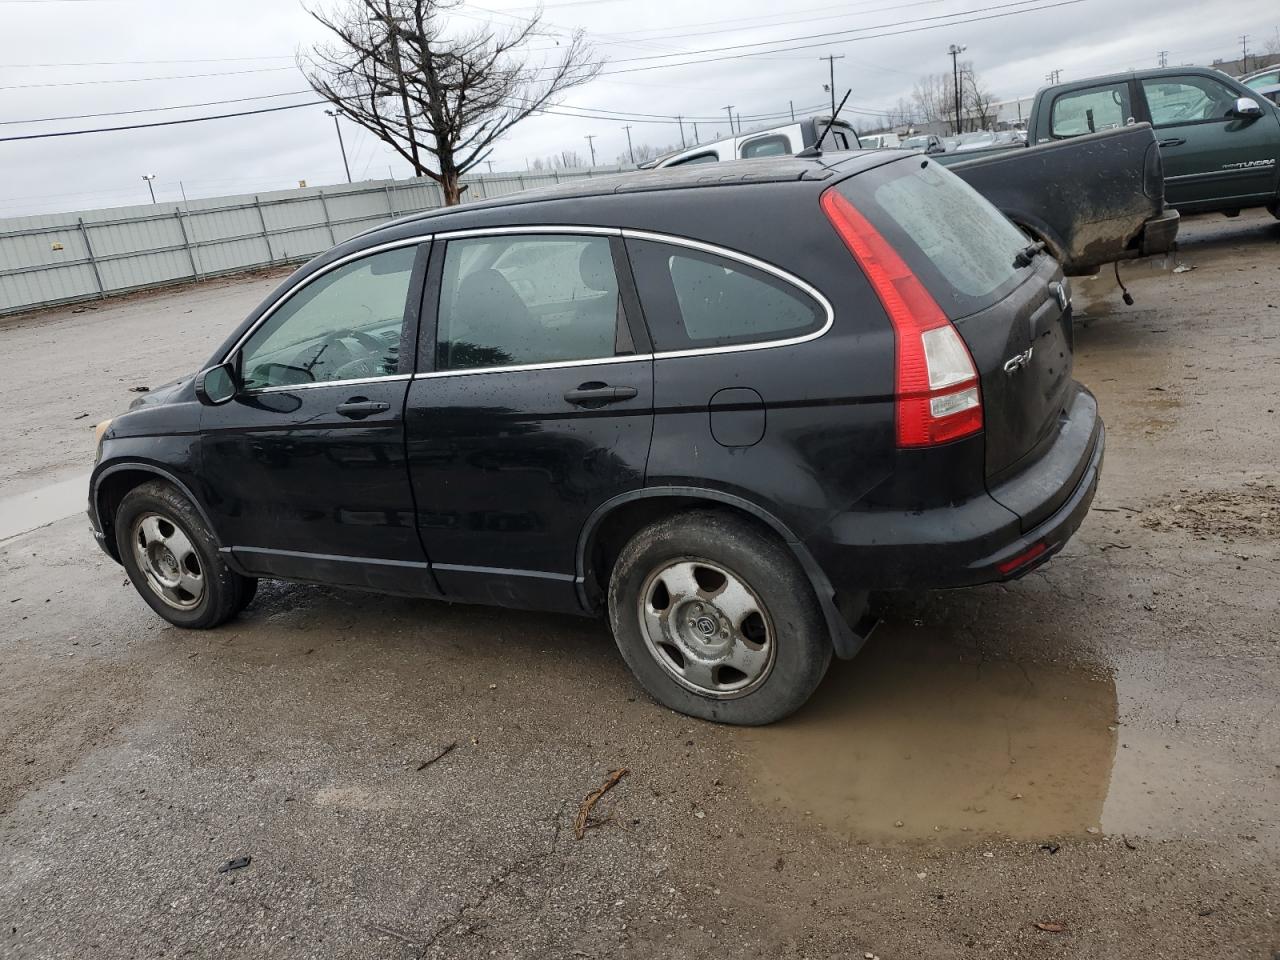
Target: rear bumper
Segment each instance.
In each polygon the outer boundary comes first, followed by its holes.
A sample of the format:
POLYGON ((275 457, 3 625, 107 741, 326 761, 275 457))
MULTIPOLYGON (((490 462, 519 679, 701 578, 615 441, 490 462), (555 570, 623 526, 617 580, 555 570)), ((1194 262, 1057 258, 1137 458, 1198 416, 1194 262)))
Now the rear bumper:
POLYGON ((1180 213, 1173 209, 1165 209, 1162 213, 1145 222, 1141 232, 1139 247, 1142 256, 1149 256, 1169 252, 1175 242, 1180 223, 1180 213))
POLYGON ((860 590, 930 589, 968 586, 1015 579, 1038 567, 1060 550, 1083 522, 1096 492, 1105 448, 1105 430, 1093 402, 1073 406, 1073 420, 1063 425, 1064 439, 1073 432, 1086 431, 1087 442, 1080 446, 1081 456, 1054 462, 1052 477, 1043 470, 1030 470, 998 487, 1003 503, 1015 502, 1009 497, 1020 487, 1026 503, 1037 497, 1052 496, 1057 505, 1049 515, 1028 527, 1023 517, 986 493, 961 504, 914 512, 851 512, 838 515, 825 529, 805 542, 839 593, 860 590))

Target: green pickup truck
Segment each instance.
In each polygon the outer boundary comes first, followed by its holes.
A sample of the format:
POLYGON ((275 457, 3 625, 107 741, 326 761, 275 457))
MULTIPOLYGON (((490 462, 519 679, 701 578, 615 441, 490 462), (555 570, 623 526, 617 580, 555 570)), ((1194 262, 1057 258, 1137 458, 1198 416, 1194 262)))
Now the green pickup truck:
MULTIPOLYGON (((1087 79, 1043 88, 1036 95, 1028 125, 1028 143, 1031 147, 1146 122, 1154 129, 1163 165, 1166 204, 1184 213, 1221 211, 1234 216, 1244 208, 1264 207, 1280 218, 1280 109, 1252 88, 1214 69, 1178 66, 1087 79)), ((1007 151, 1005 147, 938 157, 953 169, 1007 151)))

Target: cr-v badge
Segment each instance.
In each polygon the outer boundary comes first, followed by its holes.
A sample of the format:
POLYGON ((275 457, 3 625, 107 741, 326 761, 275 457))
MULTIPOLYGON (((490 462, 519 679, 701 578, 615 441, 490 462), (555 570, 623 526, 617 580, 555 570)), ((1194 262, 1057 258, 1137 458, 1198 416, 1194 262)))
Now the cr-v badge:
POLYGON ((1033 355, 1034 347, 1029 347, 1026 351, 1016 355, 1007 360, 1003 366, 1004 371, 1007 375, 1011 375, 1015 373, 1020 369, 1024 368, 1029 365, 1033 355))

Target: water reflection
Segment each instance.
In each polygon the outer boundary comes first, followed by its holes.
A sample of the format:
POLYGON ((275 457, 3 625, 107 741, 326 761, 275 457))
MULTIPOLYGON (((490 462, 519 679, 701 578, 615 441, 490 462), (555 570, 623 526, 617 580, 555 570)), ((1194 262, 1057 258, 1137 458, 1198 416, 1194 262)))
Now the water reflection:
POLYGON ((760 798, 780 804, 857 838, 876 840, 912 837, 960 841, 979 833, 1027 839, 1082 833, 1099 827, 1116 749, 1116 690, 1110 677, 1052 664, 985 661, 948 641, 946 631, 885 624, 854 662, 836 661, 813 701, 786 722, 743 732, 755 761, 760 798))

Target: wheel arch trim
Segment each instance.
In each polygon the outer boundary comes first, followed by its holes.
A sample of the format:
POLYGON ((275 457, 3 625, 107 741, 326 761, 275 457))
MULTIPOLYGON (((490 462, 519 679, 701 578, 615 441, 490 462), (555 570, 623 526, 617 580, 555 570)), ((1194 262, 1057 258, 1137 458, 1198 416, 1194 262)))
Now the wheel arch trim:
POLYGON ((120 558, 115 553, 114 544, 105 537, 107 525, 102 516, 102 493, 103 481, 112 475, 127 472, 147 473, 173 484, 192 504, 212 536, 217 547, 221 550, 222 541, 205 507, 189 486, 168 470, 145 461, 119 461, 102 468, 94 473, 92 481, 91 502, 93 509, 92 520, 97 530, 104 534, 103 542, 118 563, 120 558))
POLYGON ((815 593, 828 628, 836 654, 845 660, 854 656, 864 643, 869 633, 858 635, 837 606, 832 583, 807 547, 781 519, 755 502, 734 494, 709 488, 675 485, 646 487, 621 494, 602 503, 588 516, 579 535, 575 560, 575 581, 580 601, 585 611, 594 609, 598 598, 591 595, 588 584, 588 559, 601 524, 618 509, 643 500, 670 497, 677 497, 734 507, 765 523, 781 538, 800 564, 815 593))

